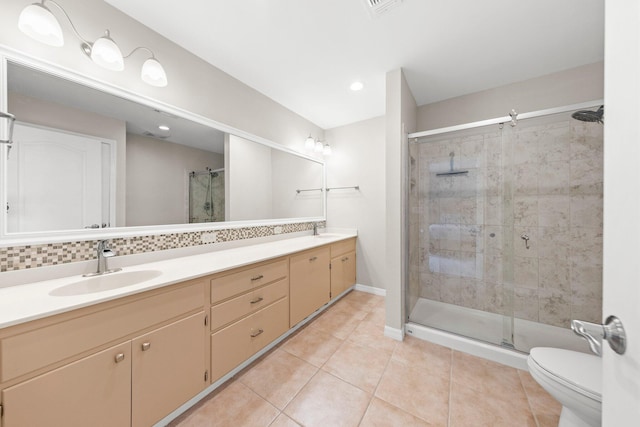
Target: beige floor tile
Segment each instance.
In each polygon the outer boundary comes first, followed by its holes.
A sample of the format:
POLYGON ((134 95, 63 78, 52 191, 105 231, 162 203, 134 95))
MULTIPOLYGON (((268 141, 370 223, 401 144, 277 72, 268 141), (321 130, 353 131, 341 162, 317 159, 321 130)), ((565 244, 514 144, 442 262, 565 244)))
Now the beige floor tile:
POLYGON ((452 356, 452 350, 448 348, 409 336, 407 336, 404 341, 398 343, 392 355, 393 360, 411 367, 422 367, 429 372, 449 374, 451 370, 452 356))
POLYGON ((317 372, 318 368, 283 350, 277 349, 249 369, 242 373, 238 380, 279 409, 283 409, 311 378, 317 372))
POLYGON ((312 379, 285 409, 284 413, 298 423, 307 427, 354 427, 358 425, 367 407, 371 396, 358 388, 339 379, 321 370, 312 379))
POLYGON ((384 401, 374 397, 371 402, 359 426, 360 427, 428 427, 432 425, 384 401))
POLYGON ((175 427, 225 427, 229 426, 240 427, 268 427, 280 413, 277 409, 239 382, 233 382, 223 390, 205 403, 175 427))
POLYGON ((379 308, 375 308, 370 311, 365 317, 362 321, 373 323, 380 328, 384 328, 386 321, 386 310, 383 306, 379 308))
POLYGON ((391 358, 375 393, 375 396, 395 406, 436 426, 446 426, 447 422, 450 384, 450 371, 435 371, 429 372, 425 365, 417 365, 409 366, 391 358))
POLYGON ((553 398, 547 391, 542 388, 528 372, 522 371, 518 371, 522 383, 532 411, 537 420, 540 427, 557 426, 562 407, 560 403, 553 398))
POLYGON ((397 340, 384 336, 384 327, 371 322, 362 321, 349 336, 347 340, 382 352, 391 354, 398 344, 397 340))
POLYGON ((329 359, 342 343, 342 341, 332 335, 317 329, 306 327, 282 345, 281 349, 315 366, 320 367, 329 359))
POLYGON ((349 341, 345 341, 326 363, 322 369, 354 385, 370 394, 373 393, 385 369, 390 357, 390 353, 380 352, 368 347, 365 347, 349 341))
POLYGON ((472 390, 480 394, 487 394, 499 399, 505 399, 510 401, 512 406, 516 405, 520 408, 529 406, 517 369, 484 359, 466 354, 455 350, 453 354, 452 381, 455 385, 461 385, 472 390))
POLYGON ((362 310, 369 311, 376 307, 384 306, 384 297, 364 292, 354 290, 345 296, 341 301, 357 309, 362 310))
POLYGON ((300 425, 284 414, 280 414, 276 419, 269 427, 300 427, 300 425))
POLYGON ((479 427, 536 427, 536 423, 533 415, 527 405, 516 404, 510 399, 499 398, 490 394, 482 393, 467 387, 454 383, 452 383, 450 417, 449 427, 466 427, 470 426, 479 427))
POLYGON ((345 306, 336 306, 328 310, 312 322, 309 327, 332 335, 341 340, 346 339, 352 331, 356 328, 360 321, 366 316, 366 312, 357 312, 344 307, 345 306))

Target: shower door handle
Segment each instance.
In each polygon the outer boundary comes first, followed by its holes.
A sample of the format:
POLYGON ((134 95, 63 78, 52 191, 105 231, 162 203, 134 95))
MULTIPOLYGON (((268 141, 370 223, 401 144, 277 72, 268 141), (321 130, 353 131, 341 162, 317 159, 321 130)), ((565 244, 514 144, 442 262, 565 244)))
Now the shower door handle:
POLYGON ((626 350, 626 334, 621 321, 615 316, 610 316, 606 319, 605 324, 598 324, 577 320, 571 320, 571 329, 577 334, 586 339, 589 344, 591 351, 597 355, 602 356, 601 343, 603 339, 607 341, 612 349, 619 354, 623 354, 626 350))

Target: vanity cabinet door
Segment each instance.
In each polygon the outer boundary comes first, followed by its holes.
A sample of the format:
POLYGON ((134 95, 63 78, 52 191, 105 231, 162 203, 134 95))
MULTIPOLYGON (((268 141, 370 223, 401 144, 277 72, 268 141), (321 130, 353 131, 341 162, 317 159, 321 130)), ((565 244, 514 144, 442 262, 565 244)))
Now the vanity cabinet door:
POLYGON ((356 253, 353 251, 331 259, 331 297, 334 299, 351 286, 356 283, 356 253))
POLYGON ((4 427, 37 427, 54 426, 77 427, 117 427, 130 425, 131 407, 131 343, 127 342, 110 348, 6 389, 2 393, 4 427))
POLYGON ((132 343, 133 360, 132 371, 132 427, 151 426, 197 394, 208 385, 208 379, 205 380, 206 363, 205 358, 205 342, 203 338, 205 333, 204 313, 201 312, 134 339, 132 343))
POLYGON ((290 325, 291 327, 298 323, 330 300, 330 272, 329 268, 330 258, 330 251, 328 246, 326 246, 296 254, 290 258, 290 325))

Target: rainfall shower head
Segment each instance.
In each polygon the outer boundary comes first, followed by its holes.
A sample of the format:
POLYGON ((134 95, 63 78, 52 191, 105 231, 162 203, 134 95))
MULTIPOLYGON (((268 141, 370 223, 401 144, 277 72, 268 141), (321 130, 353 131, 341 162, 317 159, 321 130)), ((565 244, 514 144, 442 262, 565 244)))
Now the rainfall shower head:
POLYGON ((600 106, 597 111, 581 110, 577 111, 572 114, 572 118, 580 121, 589 122, 597 122, 603 124, 604 122, 604 106, 600 106))

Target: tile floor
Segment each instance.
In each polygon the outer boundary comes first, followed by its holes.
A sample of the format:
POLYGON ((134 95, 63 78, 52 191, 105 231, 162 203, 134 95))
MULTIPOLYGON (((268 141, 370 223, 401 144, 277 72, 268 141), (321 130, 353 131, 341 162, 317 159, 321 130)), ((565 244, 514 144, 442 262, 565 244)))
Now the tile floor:
POLYGON ((538 427, 557 426, 561 407, 525 372, 410 337, 399 343, 383 335, 385 314, 383 298, 354 290, 303 328, 244 370, 190 410, 171 423, 172 427, 246 426, 250 427, 343 426, 443 426, 456 427, 479 426, 538 427))

